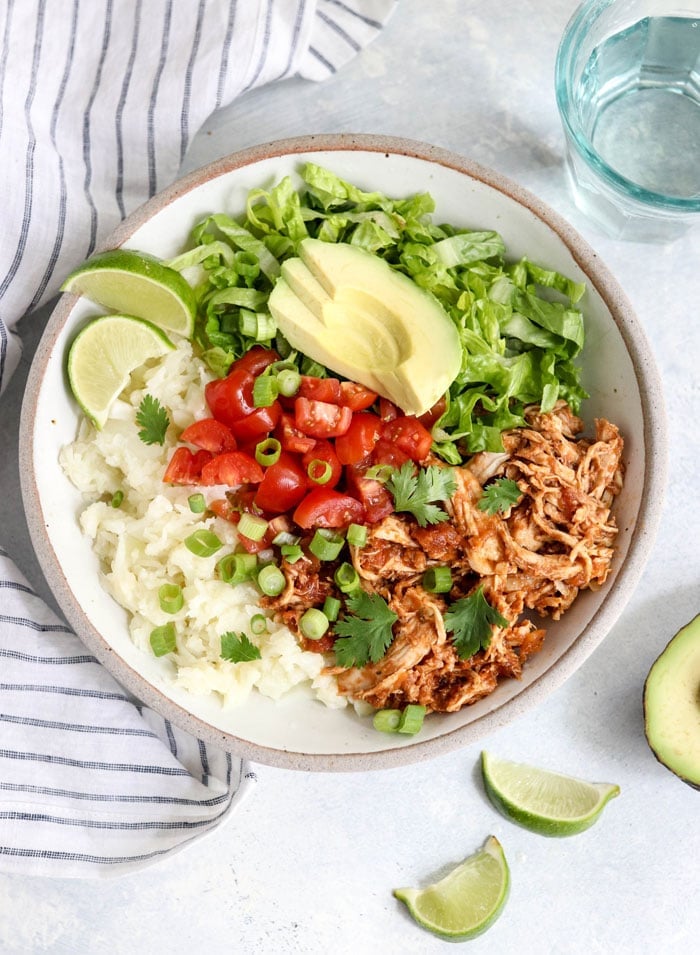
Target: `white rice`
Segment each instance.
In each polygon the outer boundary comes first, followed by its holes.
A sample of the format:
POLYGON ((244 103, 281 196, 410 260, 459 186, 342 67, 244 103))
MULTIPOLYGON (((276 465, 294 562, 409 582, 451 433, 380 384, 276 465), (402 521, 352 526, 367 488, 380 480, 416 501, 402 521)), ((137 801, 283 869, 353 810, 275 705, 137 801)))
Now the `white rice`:
MULTIPOLYGON (((130 613, 130 636, 145 653, 152 653, 149 637, 154 628, 173 621, 177 637, 177 650, 173 655, 176 685, 196 694, 217 694, 225 707, 243 703, 253 689, 275 700, 299 686, 329 707, 343 707, 347 701, 338 694, 335 678, 322 673, 325 662, 321 654, 302 650, 290 630, 269 619, 266 632, 259 636, 251 633, 250 619, 261 612, 256 588, 251 584, 232 586, 217 578, 216 561, 236 548, 236 526, 218 517, 192 513, 187 500, 193 489, 166 485, 161 479, 183 428, 209 413, 204 400, 204 386, 210 376, 204 364, 193 356, 190 343, 183 340, 172 353, 135 373, 129 386, 115 403, 106 424, 99 433, 86 418, 81 422, 77 439, 61 451, 60 462, 69 479, 85 496, 86 506, 80 517, 81 530, 90 538, 101 563, 102 583, 109 594, 130 613), (155 397, 168 411, 170 422, 164 446, 146 444, 138 437, 137 410, 145 394, 155 397), (261 660, 233 663, 220 658, 221 635, 229 631, 245 634, 261 651, 261 660), (205 558, 194 556, 183 543, 186 537, 203 526, 214 531, 224 545, 215 555, 205 558), (168 614, 160 608, 158 591, 163 583, 177 583, 182 589, 185 603, 177 614, 168 614), (117 490, 124 494, 122 505, 116 509, 109 501, 117 490)), ((222 497, 224 488, 199 488, 208 500, 222 497)))

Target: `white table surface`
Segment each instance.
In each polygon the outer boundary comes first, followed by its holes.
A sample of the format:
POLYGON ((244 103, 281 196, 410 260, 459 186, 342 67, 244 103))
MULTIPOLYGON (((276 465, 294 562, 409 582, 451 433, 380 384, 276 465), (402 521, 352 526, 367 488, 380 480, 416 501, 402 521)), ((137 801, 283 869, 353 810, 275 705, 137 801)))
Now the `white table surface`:
MULTIPOLYGON (((575 5, 574 0, 441 0, 440 4, 403 0, 381 38, 324 86, 292 81, 249 94, 205 125, 187 158, 184 172, 247 145, 314 132, 375 132, 415 138, 455 150, 516 180, 568 218, 598 252, 630 297, 651 342, 665 386, 670 434, 670 483, 658 538, 641 582, 617 625, 585 665, 545 702, 484 742, 492 752, 592 779, 618 782, 622 791, 595 827, 571 839, 553 840, 531 834, 500 817, 485 799, 477 774, 480 744, 429 762, 370 774, 304 774, 258 766, 259 785, 245 805, 212 835, 158 865, 126 878, 97 882, 0 877, 0 952, 115 953, 433 953, 449 948, 416 926, 390 892, 394 886, 422 883, 477 849, 491 832, 502 841, 511 866, 512 890, 505 912, 489 933, 466 945, 473 953, 688 953, 697 950, 700 927, 700 796, 656 762, 645 742, 641 706, 643 681, 652 662, 676 630, 698 613, 698 365, 700 361, 698 309, 700 242, 698 231, 668 246, 634 245, 605 239, 577 213, 567 192, 563 168, 563 144, 551 81, 558 38, 575 5)), ((0 524, 9 529, 17 562, 39 591, 47 593, 21 514, 16 446, 21 393, 41 327, 41 314, 19 326, 25 340, 25 359, 1 404, 0 524)))

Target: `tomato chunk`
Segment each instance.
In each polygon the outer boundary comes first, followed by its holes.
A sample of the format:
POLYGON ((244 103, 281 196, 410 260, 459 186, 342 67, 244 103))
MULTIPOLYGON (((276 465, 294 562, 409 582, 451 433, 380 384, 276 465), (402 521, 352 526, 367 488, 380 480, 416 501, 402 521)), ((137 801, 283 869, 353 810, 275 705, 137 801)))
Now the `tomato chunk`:
POLYGON ((254 376, 244 369, 238 369, 234 368, 225 378, 212 380, 205 387, 205 398, 214 418, 223 423, 230 426, 256 410, 253 400, 253 392, 254 376))
POLYGON ((332 489, 323 487, 316 487, 307 494, 295 510, 293 516, 294 522, 304 529, 309 529, 314 527, 329 528, 339 528, 346 527, 351 523, 362 523, 364 519, 364 509, 361 503, 355 498, 332 489))
POLYGON ((340 436, 348 430, 352 419, 352 411, 347 407, 343 407, 327 402, 310 399, 300 396, 295 400, 295 425, 306 435, 317 438, 327 438, 340 436))
POLYGON ((199 483, 203 485, 225 485, 233 487, 248 483, 257 484, 263 480, 263 471, 260 465, 246 453, 238 451, 224 453, 211 458, 211 460, 203 466, 199 483))
POLYGON ((330 466, 330 474, 327 480, 323 481, 322 486, 329 488, 335 487, 340 481, 343 471, 342 464, 338 455, 329 441, 325 440, 318 440, 312 449, 305 453, 302 458, 302 465, 311 485, 317 483, 316 478, 320 475, 324 475, 326 471, 325 465, 330 466))
POLYGON ((341 393, 341 384, 338 378, 321 378, 302 375, 299 389, 297 395, 310 399, 337 404, 340 403, 341 393))
POLYGON ((384 424, 381 438, 392 443, 416 462, 422 461, 429 454, 432 443, 432 436, 429 430, 416 418, 412 416, 400 416, 384 424))
POLYGON ((213 454, 217 454, 238 449, 237 444, 233 433, 229 427, 212 417, 196 421, 185 429, 180 436, 181 441, 209 451, 213 454))
POLYGON ((280 442, 282 449, 289 451, 303 454, 312 449, 316 443, 316 439, 305 434, 296 426, 294 415, 288 412, 283 411, 275 428, 274 435, 280 442))
POLYGON ((376 523, 391 514, 394 509, 393 497, 380 481, 367 477, 363 467, 354 466, 346 468, 346 486, 348 493, 357 498, 364 508, 367 523, 376 523))
POLYGON ((383 423, 376 415, 368 412, 358 412, 353 415, 351 423, 346 433, 336 439, 335 445, 337 456, 342 464, 346 465, 359 463, 369 456, 382 433, 383 423))
POLYGON ((194 453, 188 448, 180 446, 175 451, 171 457, 163 477, 164 483, 183 485, 199 484, 203 467, 212 459, 212 453, 206 449, 202 449, 194 453))
POLYGON ((297 506, 306 494, 309 485, 306 472, 298 458, 291 453, 282 451, 276 463, 265 468, 263 478, 258 486, 254 501, 254 505, 265 513, 272 514, 280 514, 297 506))
POLYGON ((258 345, 251 348, 242 356, 234 361, 229 371, 234 369, 243 370, 255 376, 259 375, 265 368, 277 361, 281 358, 275 350, 258 345))
POLYGON ((372 452, 371 459, 372 463, 378 465, 387 465, 398 468, 408 461, 412 460, 410 456, 390 441, 382 437, 377 442, 372 452))
POLYGON ((364 386, 358 383, 347 381, 340 382, 340 398, 339 403, 348 407, 354 412, 366 410, 377 400, 377 394, 364 386))
POLYGON ((257 408, 240 420, 233 422, 231 429, 237 440, 243 444, 256 441, 272 432, 280 418, 281 412, 281 407, 278 401, 274 401, 271 405, 257 408))
POLYGON ((428 411, 421 415, 420 415, 418 419, 426 428, 431 429, 434 424, 441 418, 445 411, 447 406, 447 402, 445 396, 442 396, 428 411))

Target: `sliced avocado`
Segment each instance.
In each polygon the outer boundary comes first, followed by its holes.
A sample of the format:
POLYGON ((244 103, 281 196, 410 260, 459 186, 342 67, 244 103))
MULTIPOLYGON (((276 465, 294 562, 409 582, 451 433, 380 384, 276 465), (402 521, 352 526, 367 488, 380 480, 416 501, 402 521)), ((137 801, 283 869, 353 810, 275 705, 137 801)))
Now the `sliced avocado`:
POLYGON ((300 243, 300 257, 286 260, 269 300, 270 310, 280 329, 291 345, 343 376, 359 382, 387 397, 408 414, 421 414, 429 409, 445 392, 459 371, 461 362, 460 339, 455 325, 436 299, 378 256, 348 244, 306 239, 300 243))
POLYGON ((695 789, 700 789, 700 614, 675 635, 652 666, 645 683, 644 692, 644 709, 646 738, 657 760, 695 789))

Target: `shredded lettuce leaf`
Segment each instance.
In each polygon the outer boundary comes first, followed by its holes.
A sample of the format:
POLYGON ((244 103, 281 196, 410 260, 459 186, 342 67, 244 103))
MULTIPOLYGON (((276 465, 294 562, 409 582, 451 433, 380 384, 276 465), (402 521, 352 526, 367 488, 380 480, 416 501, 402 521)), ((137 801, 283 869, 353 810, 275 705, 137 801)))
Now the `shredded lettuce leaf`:
POLYGON ((223 376, 232 362, 259 341, 308 369, 308 359, 293 352, 276 330, 265 305, 285 259, 294 255, 305 237, 354 244, 381 257, 439 300, 458 328, 462 349, 461 368, 447 395, 447 408, 434 428, 434 452, 452 465, 474 452, 502 450, 501 431, 524 424, 524 405, 538 402, 546 412, 563 398, 577 414, 586 395, 575 360, 584 345, 583 315, 577 305, 585 291, 584 285, 526 258, 508 262, 504 239, 495 231, 462 229, 433 222, 434 202, 427 192, 396 200, 378 192, 366 192, 317 164, 306 163, 301 171, 302 187, 297 190, 288 176, 269 189, 251 190, 240 221, 225 213, 210 214, 193 228, 187 250, 167 263, 176 270, 196 269, 198 310, 195 336, 206 360, 215 373, 223 376))

